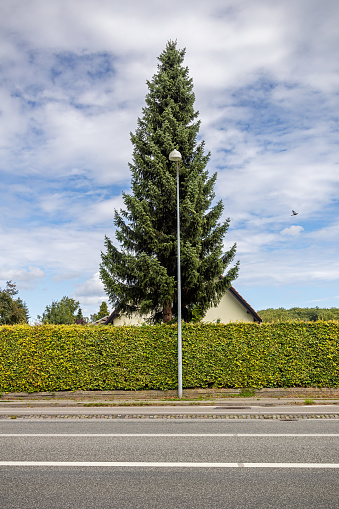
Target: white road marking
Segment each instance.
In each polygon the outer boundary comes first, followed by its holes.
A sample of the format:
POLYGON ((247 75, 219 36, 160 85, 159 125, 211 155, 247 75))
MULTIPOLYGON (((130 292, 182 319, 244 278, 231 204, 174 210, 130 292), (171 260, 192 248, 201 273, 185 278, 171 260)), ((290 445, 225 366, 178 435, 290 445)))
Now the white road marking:
POLYGON ((93 437, 163 437, 208 437, 265 437, 301 437, 299 438, 308 437, 339 437, 339 434, 333 433, 310 433, 306 434, 288 433, 261 433, 255 434, 251 433, 198 433, 194 434, 174 433, 81 433, 73 434, 75 433, 0 433, 0 437, 58 437, 86 437, 84 438, 93 437))
POLYGON ((211 463, 177 462, 104 462, 98 461, 91 462, 71 461, 67 462, 63 461, 0 461, 0 466, 13 467, 112 467, 161 468, 292 468, 325 469, 335 469, 339 468, 339 464, 323 463, 211 463))

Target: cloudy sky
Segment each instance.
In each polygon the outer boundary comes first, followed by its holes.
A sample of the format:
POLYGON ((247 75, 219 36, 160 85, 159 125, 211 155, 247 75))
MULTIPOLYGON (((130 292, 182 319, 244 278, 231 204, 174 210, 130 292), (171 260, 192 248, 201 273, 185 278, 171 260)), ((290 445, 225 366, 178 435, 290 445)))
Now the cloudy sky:
POLYGON ((208 168, 210 172, 218 171, 216 194, 225 204, 225 217, 231 217, 231 228, 225 239, 225 249, 237 241, 240 275, 234 286, 256 310, 271 307, 339 307, 339 173, 338 160, 339 62, 339 3, 335 0, 174 0, 167 2, 160 0, 99 0, 1 0, 0 10, 0 288, 10 279, 17 283, 19 294, 27 303, 32 319, 43 312, 47 304, 66 295, 79 300, 85 316, 95 312, 106 298, 97 274, 105 234, 114 239, 113 210, 122 206, 121 193, 130 187, 129 163, 132 151, 129 133, 135 130, 147 91, 146 80, 152 78, 157 68, 157 58, 169 40, 177 40, 179 48, 186 48, 186 63, 192 76, 201 126, 200 134, 212 156, 208 168), (292 209, 299 213, 291 217, 292 209))

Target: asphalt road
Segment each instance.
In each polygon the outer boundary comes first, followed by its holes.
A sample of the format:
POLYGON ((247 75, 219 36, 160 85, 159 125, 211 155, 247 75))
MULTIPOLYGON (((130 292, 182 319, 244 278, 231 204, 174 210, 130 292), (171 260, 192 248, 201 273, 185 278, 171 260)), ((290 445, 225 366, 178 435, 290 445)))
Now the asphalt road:
POLYGON ((330 419, 284 421, 274 420, 216 420, 208 419, 152 420, 148 419, 110 420, 31 420, 10 419, 0 421, 0 505, 1 509, 52 508, 141 508, 223 508, 339 508, 339 421, 330 419))

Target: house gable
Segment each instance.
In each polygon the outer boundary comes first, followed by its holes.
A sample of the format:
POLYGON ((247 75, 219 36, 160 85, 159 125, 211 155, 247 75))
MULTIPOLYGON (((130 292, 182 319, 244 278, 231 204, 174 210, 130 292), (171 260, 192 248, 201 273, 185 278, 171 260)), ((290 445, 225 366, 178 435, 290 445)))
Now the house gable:
POLYGON ((240 294, 231 286, 221 299, 221 300, 218 306, 209 308, 202 321, 205 322, 219 323, 240 322, 247 322, 252 323, 254 322, 261 323, 262 319, 240 294))
MULTIPOLYGON (((230 287, 221 300, 218 306, 210 308, 202 320, 202 322, 217 323, 223 323, 236 322, 261 323, 262 319, 240 294, 232 287, 230 287)), ((115 326, 122 325, 142 325, 149 316, 143 316, 136 313, 129 317, 129 316, 119 312, 119 308, 116 308, 104 322, 105 325, 112 324, 115 326)))

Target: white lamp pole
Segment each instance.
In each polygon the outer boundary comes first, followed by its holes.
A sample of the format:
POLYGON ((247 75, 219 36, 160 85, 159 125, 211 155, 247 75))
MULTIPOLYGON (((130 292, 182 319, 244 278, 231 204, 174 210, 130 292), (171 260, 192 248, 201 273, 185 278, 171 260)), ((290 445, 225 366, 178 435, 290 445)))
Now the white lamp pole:
POLYGON ((177 311, 178 319, 178 397, 181 398, 182 396, 182 343, 181 320, 181 280, 180 257, 180 222, 179 199, 179 182, 178 161, 182 159, 180 152, 174 149, 169 155, 169 161, 176 161, 177 183, 177 281, 178 303, 178 313, 177 311))

